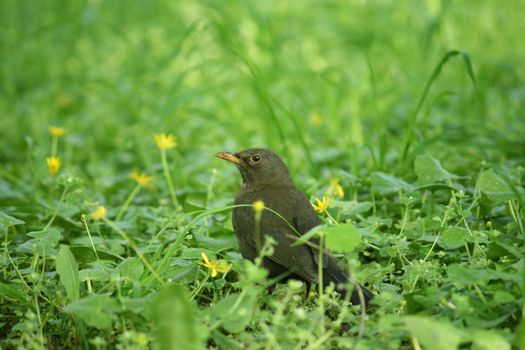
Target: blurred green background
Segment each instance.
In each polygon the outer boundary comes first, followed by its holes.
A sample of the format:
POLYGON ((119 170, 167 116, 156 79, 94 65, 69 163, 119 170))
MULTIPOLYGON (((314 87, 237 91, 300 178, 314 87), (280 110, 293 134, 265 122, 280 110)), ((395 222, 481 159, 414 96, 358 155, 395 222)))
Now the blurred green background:
POLYGON ((386 169, 400 160, 410 118, 436 65, 448 50, 457 49, 469 54, 477 84, 472 84, 461 56, 450 59, 434 82, 417 118, 411 150, 432 149, 450 159, 446 164, 459 173, 473 152, 492 162, 502 157, 494 148, 503 149, 508 156, 520 155, 523 148, 525 93, 523 60, 525 23, 518 14, 524 11, 523 1, 324 1, 16 1, 5 1, 1 3, 1 88, 0 109, 2 116, 0 153, 4 169, 19 176, 29 171, 46 171, 42 163, 32 168, 17 168, 29 155, 41 160, 48 145, 47 125, 62 125, 68 130, 63 164, 77 167, 93 178, 116 174, 125 167, 150 167, 153 132, 172 132, 179 138, 180 172, 204 171, 221 163, 210 158, 214 152, 266 145, 284 156, 296 172, 316 173, 318 166, 335 158, 352 159, 352 171, 386 169), (106 165, 102 175, 97 166, 106 165))
POLYGON ((525 112, 525 2, 521 0, 301 1, 200 1, 2 0, 0 8, 0 232, 4 232, 0 297, 0 339, 6 335, 12 348, 134 348, 140 349, 159 340, 154 323, 160 319, 160 333, 170 335, 172 325, 183 325, 172 334, 187 333, 186 341, 224 348, 258 348, 279 340, 284 349, 301 343, 315 349, 320 338, 326 340, 325 348, 354 348, 361 314, 332 301, 320 307, 315 299, 300 299, 301 285, 288 284, 271 296, 253 286, 261 286, 261 273, 255 268, 244 270, 234 242, 229 209, 195 220, 194 210, 223 208, 232 202, 241 180, 235 168, 213 157, 214 153, 258 146, 271 148, 283 157, 300 189, 312 197, 321 197, 332 179, 340 180, 346 195, 331 209, 338 220, 360 228, 359 247, 339 258, 357 271, 355 275, 377 295, 375 310, 370 316, 360 349, 416 348, 418 338, 427 349, 452 349, 461 342, 482 349, 507 349, 521 340, 513 336, 523 315, 523 275, 525 112), (181 210, 173 210, 153 133, 176 134, 178 146, 166 152, 181 210), (66 128, 57 145, 62 164, 58 176, 51 176, 46 165, 52 142, 47 128, 52 125, 66 128), (228 278, 209 279, 209 271, 202 266, 201 252, 235 265, 228 278), (133 169, 153 176, 153 191, 141 190, 128 176, 133 169), (59 267, 77 261, 81 280, 73 278, 68 291, 59 267), (81 222, 80 215, 92 212, 99 204, 107 208, 106 220, 81 222), (153 310, 161 316, 151 316, 149 300, 168 283, 177 285, 163 293, 153 310), (229 312, 240 294, 247 300, 242 316, 229 312), (137 257, 139 250, 162 277, 156 280, 137 257), (341 312, 352 329, 343 330, 328 314, 341 312), (132 246, 117 229, 125 230, 138 246, 132 246), (131 199, 121 219, 115 219, 127 198, 131 199), (89 224, 95 240, 87 236, 89 224), (101 258, 90 253, 96 248, 101 258))

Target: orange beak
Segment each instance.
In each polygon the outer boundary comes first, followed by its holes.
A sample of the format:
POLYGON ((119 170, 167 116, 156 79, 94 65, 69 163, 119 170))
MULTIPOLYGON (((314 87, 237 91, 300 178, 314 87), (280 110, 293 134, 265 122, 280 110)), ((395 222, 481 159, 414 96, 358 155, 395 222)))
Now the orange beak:
POLYGON ((232 153, 228 152, 221 152, 214 155, 219 158, 220 158, 235 164, 240 165, 244 164, 244 163, 240 158, 236 156, 232 153))

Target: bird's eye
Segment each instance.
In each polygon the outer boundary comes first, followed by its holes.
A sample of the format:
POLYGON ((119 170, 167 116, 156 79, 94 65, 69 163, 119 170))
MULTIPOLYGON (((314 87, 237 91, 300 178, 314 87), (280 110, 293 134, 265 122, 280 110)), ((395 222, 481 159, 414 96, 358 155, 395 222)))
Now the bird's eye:
POLYGON ((259 162, 261 160, 261 156, 257 154, 255 156, 254 154, 251 158, 251 160, 255 163, 259 162))

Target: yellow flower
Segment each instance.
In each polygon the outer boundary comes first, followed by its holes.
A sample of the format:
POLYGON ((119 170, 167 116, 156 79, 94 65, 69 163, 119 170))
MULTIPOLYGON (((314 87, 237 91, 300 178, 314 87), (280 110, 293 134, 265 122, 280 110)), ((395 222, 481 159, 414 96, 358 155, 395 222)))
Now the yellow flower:
POLYGON ((59 170, 61 166, 61 162, 60 158, 53 156, 46 158, 48 169, 51 175, 54 176, 59 170))
POLYGON ((105 207, 101 206, 98 206, 95 211, 91 213, 91 217, 95 220, 99 220, 106 215, 106 211, 105 207))
POLYGON ((327 192, 330 194, 334 194, 336 196, 340 198, 343 198, 344 196, 344 191, 342 187, 339 183, 337 179, 332 179, 330 183, 330 184, 329 188, 327 192))
POLYGON ((317 212, 321 213, 327 210, 328 206, 328 201, 326 197, 324 196, 323 195, 322 200, 318 199, 316 200, 316 204, 311 203, 313 207, 317 212))
POLYGON ((65 131, 64 128, 60 127, 50 126, 48 128, 49 132, 53 138, 58 138, 63 135, 64 131, 65 131))
POLYGON ((154 186, 149 182, 155 177, 153 176, 148 176, 142 173, 140 173, 134 170, 130 175, 131 178, 136 181, 139 185, 150 188, 154 188, 154 186))
POLYGON ((221 260, 222 261, 209 260, 207 256, 204 252, 201 252, 201 256, 204 262, 202 265, 209 269, 211 272, 211 277, 214 277, 213 278, 217 276, 218 272, 225 274, 224 275, 230 270, 231 266, 231 265, 226 262, 221 260))
POLYGON ((257 200, 252 204, 254 212, 258 214, 262 213, 263 209, 264 211, 265 206, 264 202, 261 200, 257 200))
POLYGON ((149 341, 147 336, 143 333, 138 333, 135 340, 137 344, 138 345, 144 347, 148 345, 149 341))
POLYGON ((310 115, 310 121, 312 125, 317 126, 321 125, 322 123, 322 118, 319 113, 315 112, 310 115))
POLYGON ((171 134, 160 133, 158 134, 154 134, 154 139, 156 144, 159 149, 163 150, 172 148, 176 146, 177 144, 176 138, 175 136, 171 134))

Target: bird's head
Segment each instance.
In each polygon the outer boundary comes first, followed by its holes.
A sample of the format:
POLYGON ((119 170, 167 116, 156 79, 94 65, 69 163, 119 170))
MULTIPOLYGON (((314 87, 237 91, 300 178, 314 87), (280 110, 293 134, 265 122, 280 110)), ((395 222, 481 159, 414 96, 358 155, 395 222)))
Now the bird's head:
POLYGON ((261 148, 252 148, 235 153, 225 152, 217 153, 215 156, 235 164, 239 169, 245 186, 253 187, 257 186, 286 185, 294 185, 287 167, 283 161, 276 154, 269 150, 261 148))

